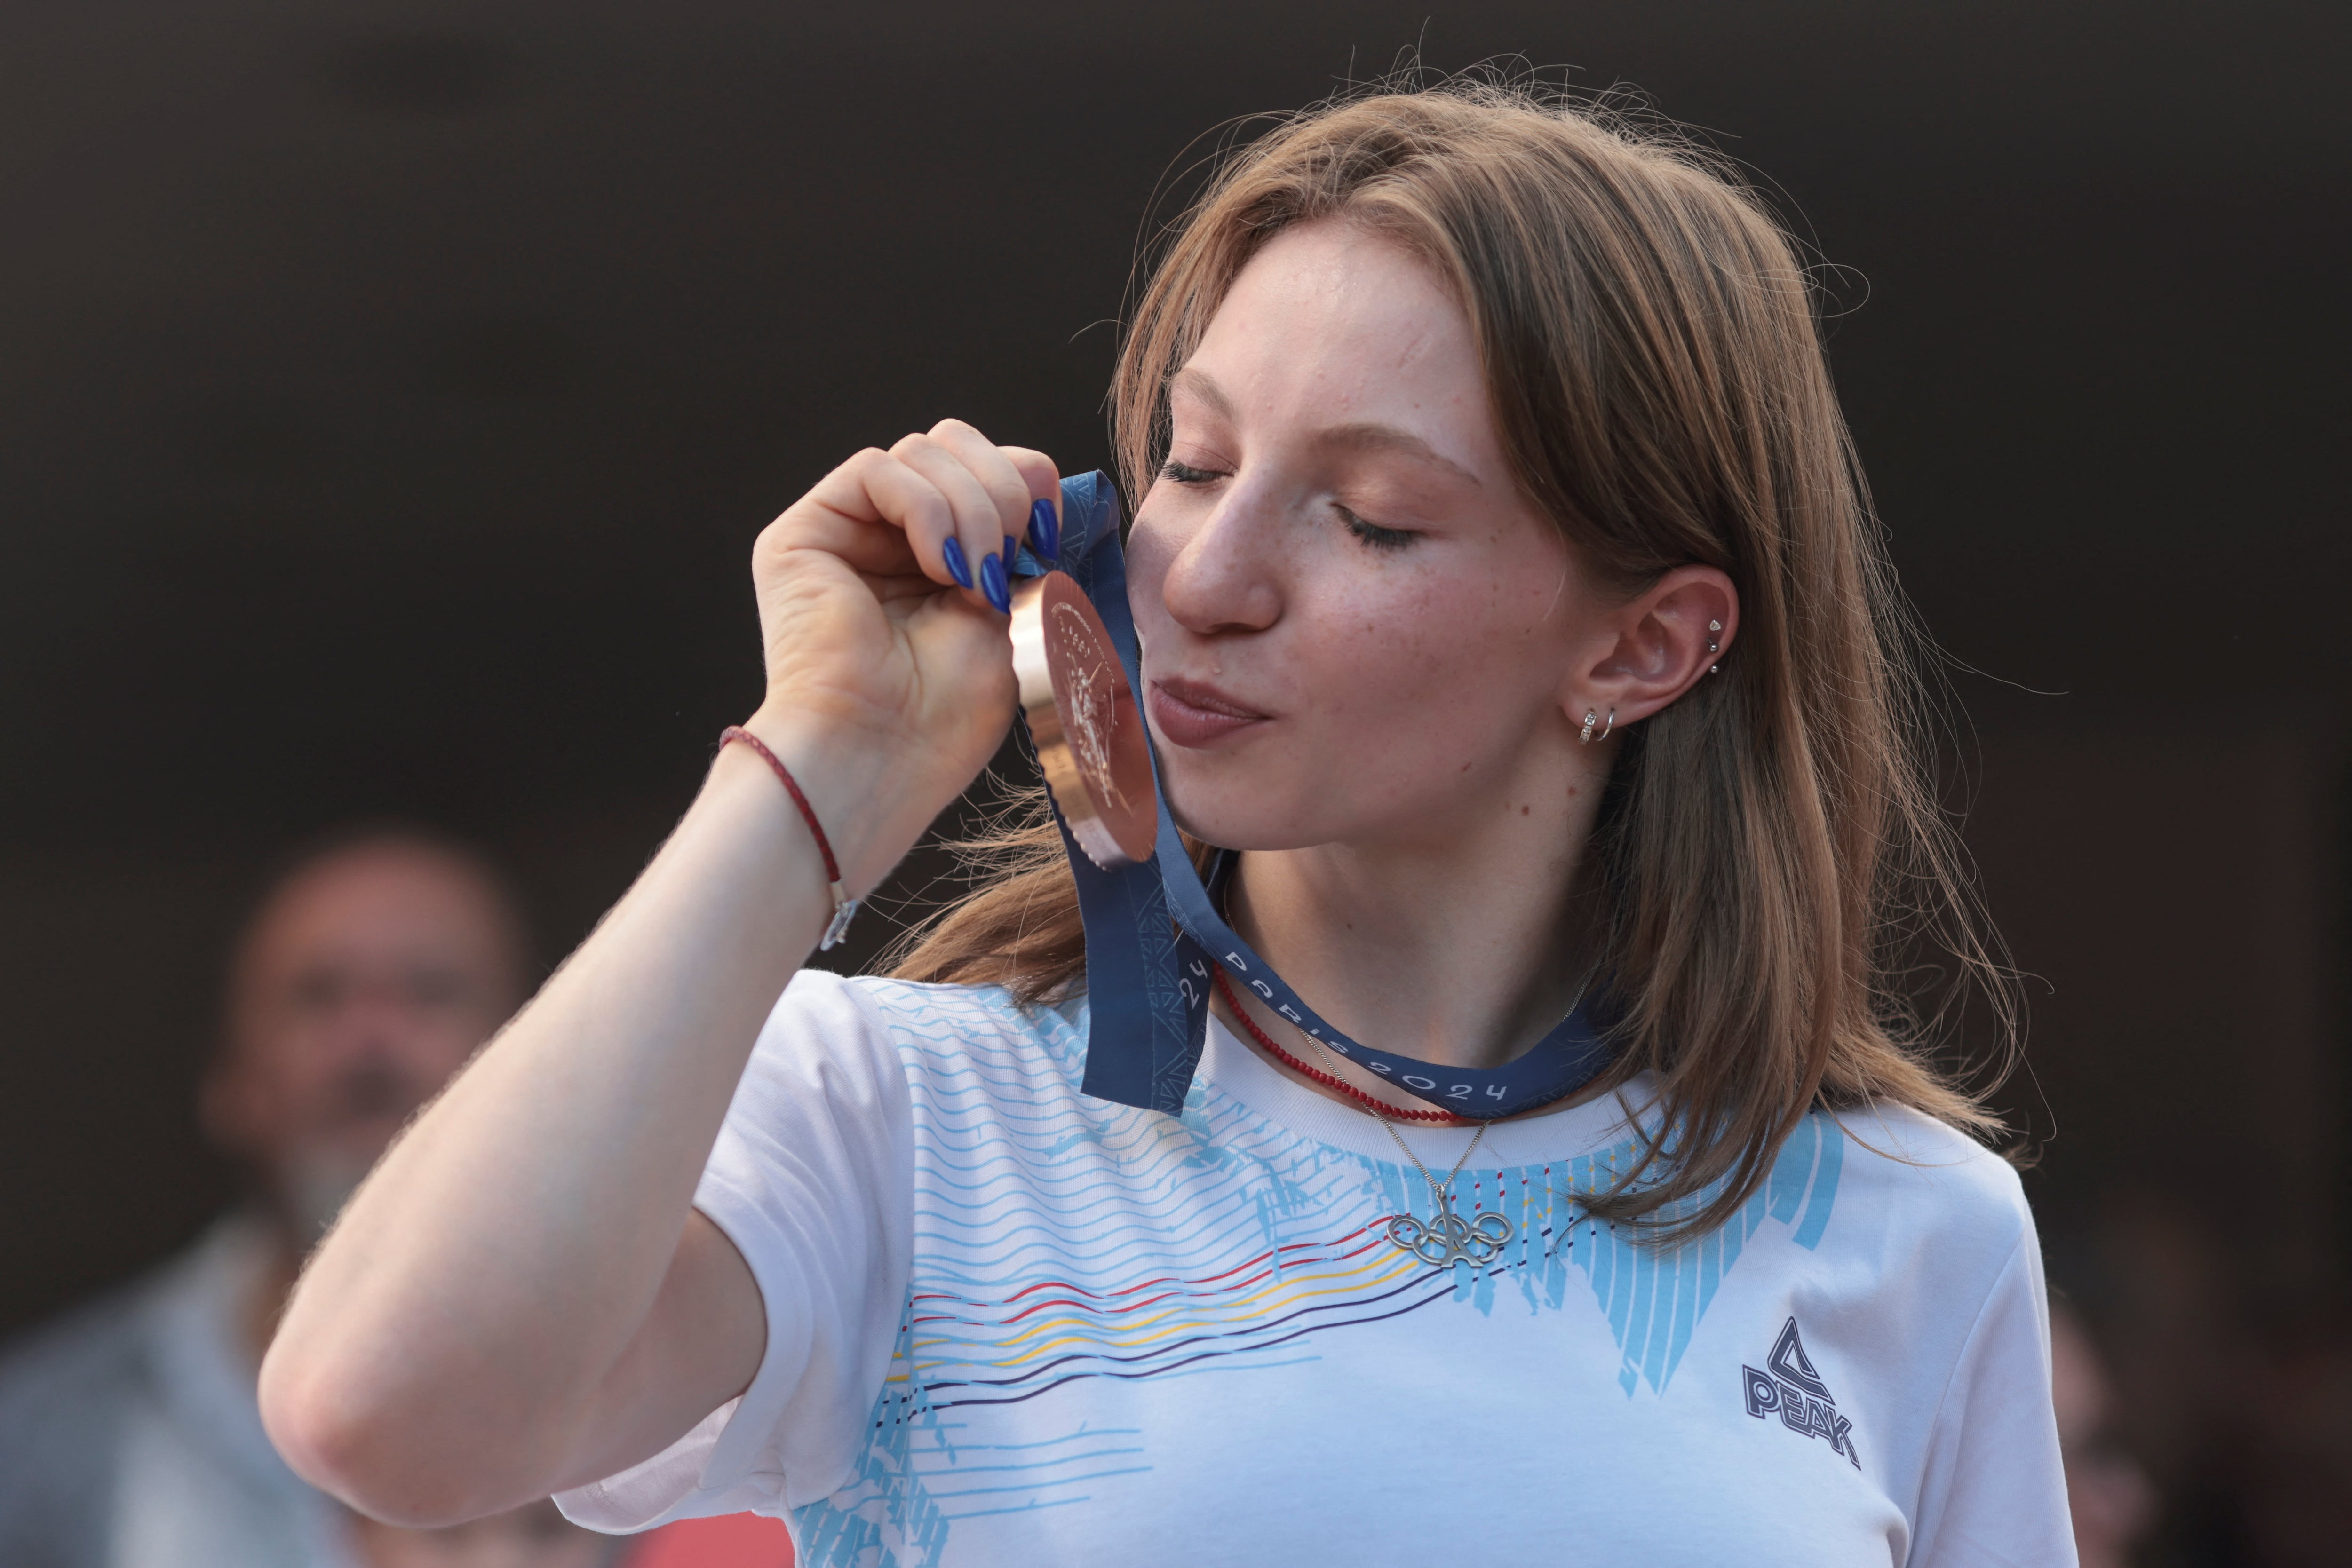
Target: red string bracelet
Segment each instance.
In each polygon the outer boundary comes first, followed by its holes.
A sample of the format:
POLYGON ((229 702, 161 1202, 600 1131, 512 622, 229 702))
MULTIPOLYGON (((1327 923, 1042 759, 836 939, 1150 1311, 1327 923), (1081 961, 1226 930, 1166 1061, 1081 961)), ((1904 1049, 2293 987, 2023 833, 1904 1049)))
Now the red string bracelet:
POLYGON ((1470 1119, 1459 1117, 1441 1109, 1412 1110, 1399 1108, 1368 1094, 1337 1076, 1322 1071, 1287 1053, 1251 1019, 1232 989, 1221 967, 1212 970, 1213 980, 1230 1010, 1241 1022, 1254 1041, 1286 1065, 1311 1080, 1337 1091, 1371 1109, 1377 1114, 1394 1120, 1443 1123, 1456 1125, 1474 1124, 1470 1119))
POLYGON ((806 823, 822 855, 834 907, 832 919, 819 945, 821 950, 834 948, 842 941, 858 906, 858 901, 848 897, 843 885, 837 862, 827 837, 810 802, 787 767, 758 737, 740 726, 730 726, 721 732, 720 747, 738 740, 746 744, 766 763, 782 783, 806 823))

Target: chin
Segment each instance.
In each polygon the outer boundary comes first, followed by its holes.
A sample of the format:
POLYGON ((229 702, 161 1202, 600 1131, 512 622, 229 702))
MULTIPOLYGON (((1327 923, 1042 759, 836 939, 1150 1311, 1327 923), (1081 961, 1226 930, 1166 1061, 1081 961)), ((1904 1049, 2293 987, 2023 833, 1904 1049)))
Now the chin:
POLYGON ((1260 782, 1237 770, 1217 770, 1218 777, 1204 779, 1182 765, 1166 764, 1163 783, 1171 816, 1184 832, 1213 846, 1235 851, 1274 851, 1304 848, 1341 836, 1328 828, 1329 808, 1327 781, 1308 782, 1293 779, 1260 782))

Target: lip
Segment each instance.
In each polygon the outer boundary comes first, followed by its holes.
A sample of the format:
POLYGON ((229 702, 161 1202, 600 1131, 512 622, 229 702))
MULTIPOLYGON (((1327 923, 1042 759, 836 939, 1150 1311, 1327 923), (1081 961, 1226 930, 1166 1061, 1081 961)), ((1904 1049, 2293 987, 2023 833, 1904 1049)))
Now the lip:
POLYGON ((1171 676, 1149 682, 1148 699, 1151 718, 1161 737, 1172 745, 1192 749, 1208 747, 1270 720, 1270 716, 1251 707, 1209 684, 1171 676))

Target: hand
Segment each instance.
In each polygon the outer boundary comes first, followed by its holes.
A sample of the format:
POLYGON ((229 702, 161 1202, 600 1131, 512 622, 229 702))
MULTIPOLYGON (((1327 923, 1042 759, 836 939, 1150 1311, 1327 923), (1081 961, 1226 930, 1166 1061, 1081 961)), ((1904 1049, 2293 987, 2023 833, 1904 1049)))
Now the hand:
POLYGON ((1051 459, 1034 450, 996 446, 968 423, 949 419, 884 451, 870 448, 845 461, 761 533, 752 556, 767 670, 767 696, 751 726, 771 740, 814 733, 829 748, 845 743, 877 749, 894 800, 860 801, 912 830, 877 829, 877 852, 887 865, 978 774, 1003 739, 1017 700, 1002 599, 1005 540, 1027 538, 1033 503, 1045 499, 1058 510, 1059 477, 1051 459))

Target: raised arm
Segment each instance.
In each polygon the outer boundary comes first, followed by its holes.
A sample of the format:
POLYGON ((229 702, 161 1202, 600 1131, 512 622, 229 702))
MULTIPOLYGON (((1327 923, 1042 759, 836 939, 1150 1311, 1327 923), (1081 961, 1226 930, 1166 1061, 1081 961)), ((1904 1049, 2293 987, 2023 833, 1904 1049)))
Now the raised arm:
MULTIPOLYGON (((656 1453, 749 1384, 764 1348, 762 1307, 746 1264, 689 1202, 762 1020, 831 917, 825 872, 816 845, 782 784, 748 747, 726 747, 673 836, 587 941, 383 1158, 307 1269, 261 1371, 262 1414, 273 1439, 299 1472, 372 1515, 416 1525, 466 1519, 611 1473, 656 1453)), ((768 674, 767 697, 746 725, 792 768, 825 830, 853 894, 872 887, 984 764, 1009 724, 1015 691, 992 555, 1025 531, 1032 500, 1058 495, 1052 463, 952 422, 845 463, 761 534, 753 559, 768 674)))

